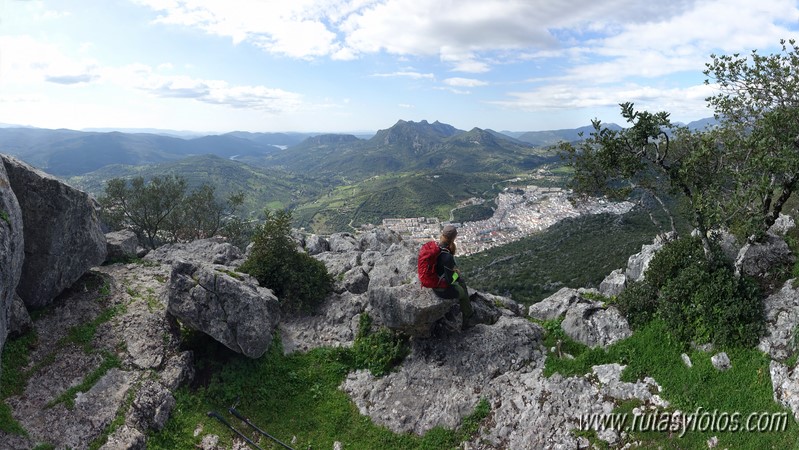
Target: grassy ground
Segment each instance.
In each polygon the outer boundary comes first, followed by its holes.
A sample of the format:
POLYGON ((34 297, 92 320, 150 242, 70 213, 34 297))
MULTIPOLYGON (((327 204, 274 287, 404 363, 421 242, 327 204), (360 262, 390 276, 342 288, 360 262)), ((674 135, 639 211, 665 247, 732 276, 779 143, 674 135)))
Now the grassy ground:
MULTIPOLYGON (((552 345, 559 339, 563 340, 562 350, 573 355, 575 359, 558 358, 552 355, 547 360, 545 374, 579 375, 589 373, 593 365, 616 362, 628 365, 622 375, 624 381, 634 381, 650 375, 662 386, 663 391, 660 395, 672 404, 668 411, 680 410, 687 413, 706 411, 731 414, 740 413, 740 424, 742 429, 750 413, 788 413, 787 428, 783 431, 764 432, 728 431, 704 432, 688 430, 681 438, 678 433, 661 432, 633 433, 631 439, 642 442, 643 448, 686 449, 708 448, 707 441, 715 435, 719 439, 718 448, 741 449, 796 449, 799 442, 799 427, 790 412, 773 401, 768 357, 758 350, 737 348, 717 349, 710 353, 687 349, 681 344, 671 339, 664 323, 656 320, 635 333, 632 337, 604 349, 590 349, 569 339, 558 330, 557 323, 547 323, 547 344, 552 345), (723 372, 716 370, 709 359, 718 351, 727 351, 733 367, 723 372), (682 352, 687 353, 694 365, 689 369, 681 360, 682 352)), ((619 406, 616 411, 629 414, 636 405, 629 402, 619 406)))
MULTIPOLYGON (((148 449, 192 448, 199 443, 202 436, 194 437, 194 430, 201 424, 204 434, 218 434, 223 442, 230 443, 233 433, 214 419, 207 416, 208 411, 217 411, 229 420, 237 429, 245 431, 248 427, 228 413, 227 408, 235 404, 237 409, 270 434, 287 443, 296 437, 294 448, 330 449, 337 440, 346 448, 371 449, 442 449, 455 448, 477 430, 478 423, 489 413, 486 401, 478 404, 473 415, 467 418, 458 430, 433 429, 422 437, 409 434, 396 434, 385 428, 374 424, 368 417, 362 416, 346 394, 337 388, 352 368, 348 362, 352 359, 348 349, 319 349, 303 354, 283 355, 279 343, 260 359, 254 360, 235 355, 208 339, 199 338, 192 345, 199 353, 197 385, 180 389, 177 395, 177 405, 164 430, 151 436, 148 442, 148 449)), ((259 444, 266 448, 272 448, 273 444, 265 439, 259 444)))

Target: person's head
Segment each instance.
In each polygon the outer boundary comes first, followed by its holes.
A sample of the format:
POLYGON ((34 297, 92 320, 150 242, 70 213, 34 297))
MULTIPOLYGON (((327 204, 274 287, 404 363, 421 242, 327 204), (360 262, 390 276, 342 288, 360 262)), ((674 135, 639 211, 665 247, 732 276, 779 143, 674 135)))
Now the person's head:
POLYGON ((456 227, 450 224, 444 227, 441 233, 440 241, 447 244, 453 244, 458 233, 456 227))

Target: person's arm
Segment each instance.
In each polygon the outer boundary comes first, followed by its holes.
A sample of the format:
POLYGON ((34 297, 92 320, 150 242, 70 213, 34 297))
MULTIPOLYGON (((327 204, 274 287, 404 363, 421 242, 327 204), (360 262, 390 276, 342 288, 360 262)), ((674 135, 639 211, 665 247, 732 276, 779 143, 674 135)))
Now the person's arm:
POLYGON ((442 251, 442 252, 439 256, 438 263, 441 269, 439 273, 440 276, 443 276, 446 282, 451 285, 457 280, 456 271, 457 269, 454 258, 449 252, 442 251))

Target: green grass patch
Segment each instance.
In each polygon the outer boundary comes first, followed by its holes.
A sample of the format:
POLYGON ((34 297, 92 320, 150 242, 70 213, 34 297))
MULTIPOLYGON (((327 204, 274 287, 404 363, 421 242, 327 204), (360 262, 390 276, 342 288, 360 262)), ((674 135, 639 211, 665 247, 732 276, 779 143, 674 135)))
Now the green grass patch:
POLYGON ((132 388, 127 391, 124 401, 120 407, 111 423, 104 429, 103 433, 91 442, 88 447, 89 450, 97 450, 107 443, 108 437, 112 434, 125 423, 126 416, 132 405, 136 395, 141 385, 141 381, 132 388))
MULTIPOLYGON (((732 414, 738 412, 745 418, 752 413, 777 413, 787 411, 773 401, 768 357, 755 349, 731 348, 724 349, 730 357, 732 368, 724 373, 715 369, 710 360, 713 353, 687 351, 694 367, 689 368, 683 363, 680 355, 685 351, 684 345, 671 337, 663 320, 654 320, 637 331, 632 337, 605 348, 570 347, 574 359, 559 358, 551 354, 547 358, 544 375, 549 376, 556 372, 564 376, 581 375, 591 372, 591 366, 616 362, 627 365, 621 380, 633 382, 650 375, 664 388, 660 395, 671 403, 671 410, 690 412, 698 410, 732 414)), ((682 437, 659 432, 633 434, 631 439, 644 442, 644 448, 706 448, 706 441, 713 436, 719 436, 719 448, 773 449, 794 448, 799 439, 799 429, 791 414, 786 431, 762 432, 709 432, 689 431, 682 437)), ((631 412, 632 406, 625 404, 618 407, 617 412, 631 412)))
POLYGON ((45 407, 50 408, 60 403, 64 403, 66 407, 70 410, 74 409, 74 398, 77 393, 82 392, 86 392, 93 386, 112 368, 117 368, 121 366, 121 362, 117 356, 111 353, 103 352, 103 360, 99 367, 86 376, 82 382, 78 385, 70 388, 61 394, 55 399, 48 403, 45 407))
POLYGON ((9 226, 11 226, 9 214, 4 210, 2 209, 0 209, 0 220, 3 220, 9 226))
POLYGON ((458 430, 433 429, 422 437, 410 434, 396 434, 385 428, 374 424, 368 417, 362 416, 346 394, 337 388, 351 370, 349 349, 316 349, 304 354, 283 355, 278 341, 261 359, 253 360, 232 353, 204 337, 195 335, 192 346, 198 353, 197 365, 199 386, 181 389, 176 393, 177 404, 170 419, 162 432, 151 435, 148 441, 148 449, 193 448, 203 436, 194 437, 193 433, 198 424, 202 424, 205 434, 217 434, 223 439, 221 445, 229 445, 233 436, 229 430, 207 415, 208 411, 215 410, 227 417, 240 430, 247 428, 226 412, 228 407, 238 402, 237 409, 260 427, 284 442, 290 442, 295 435, 297 440, 293 448, 332 448, 335 441, 341 442, 344 448, 373 449, 444 449, 457 448, 460 442, 470 437, 488 414, 488 403, 483 401, 477 404, 474 413, 464 420, 458 430))
POLYGON ((2 354, 2 372, 0 372, 0 430, 10 434, 27 435, 26 431, 12 416, 10 407, 4 402, 11 395, 19 395, 23 393, 31 372, 23 370, 28 363, 31 350, 37 345, 37 337, 35 332, 30 332, 20 337, 8 340, 5 344, 2 354))
POLYGON ((117 315, 123 313, 126 309, 124 305, 120 304, 105 309, 93 320, 70 328, 67 334, 58 344, 59 348, 67 344, 72 343, 83 347, 85 353, 92 353, 91 343, 95 336, 99 325, 108 321, 117 315))

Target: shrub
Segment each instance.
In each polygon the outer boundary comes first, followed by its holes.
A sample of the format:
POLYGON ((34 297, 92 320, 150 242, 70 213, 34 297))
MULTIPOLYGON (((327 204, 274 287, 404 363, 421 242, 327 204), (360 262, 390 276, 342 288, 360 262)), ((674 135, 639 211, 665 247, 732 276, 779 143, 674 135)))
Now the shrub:
POLYGON ((383 327, 376 331, 372 331, 372 319, 366 312, 360 315, 358 331, 353 347, 354 367, 369 369, 373 375, 379 377, 388 373, 395 367, 400 364, 409 353, 408 338, 383 327))
POLYGON ((695 238, 683 238, 668 244, 652 259, 643 282, 633 284, 619 296, 618 303, 621 310, 627 317, 632 327, 640 328, 659 315, 667 325, 671 334, 682 342, 711 342, 721 345, 754 346, 763 330, 763 312, 759 287, 754 281, 746 277, 737 277, 717 246, 712 247, 714 254, 710 263, 705 256, 701 242, 695 238))
POLYGON ((261 285, 270 288, 279 299, 283 310, 289 312, 309 312, 319 305, 332 290, 332 280, 323 263, 298 250, 297 245, 291 238, 291 213, 287 211, 270 212, 266 211, 266 221, 256 228, 253 238, 253 246, 250 256, 239 270, 255 277, 261 285))

